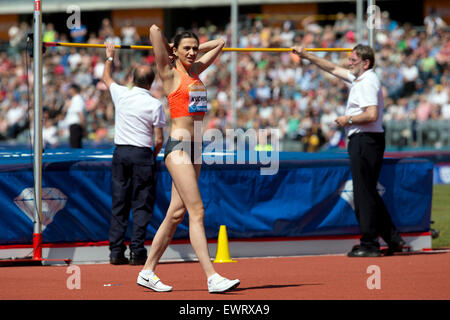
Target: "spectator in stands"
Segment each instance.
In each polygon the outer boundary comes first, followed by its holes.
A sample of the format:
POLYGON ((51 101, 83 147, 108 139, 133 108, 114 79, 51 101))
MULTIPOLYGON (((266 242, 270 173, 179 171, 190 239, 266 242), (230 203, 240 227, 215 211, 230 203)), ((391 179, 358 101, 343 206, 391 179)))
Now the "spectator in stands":
POLYGON ((121 45, 121 38, 115 34, 114 29, 111 27, 104 29, 105 40, 106 42, 110 42, 114 44, 115 45, 121 45))
POLYGON ((303 151, 306 152, 317 152, 320 148, 323 137, 321 131, 320 127, 315 123, 313 123, 312 126, 307 129, 305 135, 302 139, 303 147, 303 151))
POLYGON ((320 118, 321 131, 325 137, 325 141, 329 141, 334 134, 335 134, 336 124, 334 120, 338 117, 337 113, 333 110, 332 110, 330 106, 325 105, 323 108, 323 112, 320 118))
POLYGON ((9 28, 8 33, 10 39, 9 42, 9 46, 10 44, 9 50, 8 50, 11 55, 15 55, 19 53, 19 49, 24 48, 27 35, 30 31, 30 27, 26 22, 22 22, 19 24, 14 24, 9 28))
POLYGON ((382 80, 383 84, 387 90, 388 94, 388 97, 393 98, 391 99, 396 100, 402 96, 403 92, 404 85, 403 82, 403 77, 402 73, 398 70, 391 70, 387 69, 382 72, 383 76, 382 80))
POLYGON ((450 102, 447 102, 447 103, 443 105, 441 109, 442 119, 446 120, 450 120, 450 102))
POLYGON ((257 85, 255 92, 255 98, 259 100, 260 101, 264 101, 270 98, 271 94, 271 92, 270 88, 266 82, 267 81, 261 80, 260 80, 257 85))
POLYGON ((42 139, 43 147, 45 148, 49 146, 50 147, 57 147, 58 145, 58 129, 54 121, 55 120, 50 117, 50 113, 47 108, 43 108, 43 118, 42 139))
POLYGON ((388 11, 383 11, 381 14, 382 25, 382 29, 387 30, 385 31, 391 32, 397 28, 398 28, 399 25, 397 21, 391 19, 388 11))
POLYGON ((124 45, 134 45, 139 44, 140 40, 137 30, 133 25, 131 20, 127 19, 125 23, 121 29, 122 43, 124 45))
POLYGON ((437 34, 439 30, 442 30, 446 25, 445 21, 439 16, 436 9, 432 8, 430 11, 429 15, 427 15, 424 19, 424 25, 425 25, 428 36, 433 36, 437 34))
POLYGON ((86 39, 86 36, 88 33, 87 27, 84 24, 80 23, 79 25, 75 25, 71 28, 70 32, 70 36, 71 36, 73 42, 78 43, 84 43, 86 39))
POLYGON ((70 72, 74 72, 79 66, 81 63, 81 55, 79 51, 75 48, 70 48, 70 52, 67 58, 67 64, 70 69, 70 72))
POLYGON ((419 76, 419 72, 418 67, 414 64, 413 63, 413 59, 412 57, 408 57, 406 61, 406 65, 402 66, 401 68, 401 72, 403 80, 403 89, 402 96, 404 97, 408 97, 412 95, 415 91, 416 89, 416 81, 418 80, 419 76))
POLYGON ((432 105, 425 95, 421 95, 419 99, 420 99, 418 106, 416 108, 416 119, 420 122, 424 122, 429 119, 431 113, 432 107, 432 105))
POLYGON ((428 97, 428 100, 433 104, 439 105, 440 106, 446 104, 449 100, 447 90, 445 90, 442 84, 437 84, 431 91, 428 97))
POLYGON ((280 32, 281 44, 284 47, 290 47, 294 44, 293 43, 295 37, 295 33, 293 29, 292 28, 292 22, 290 21, 285 21, 283 24, 281 34, 280 32))
POLYGON ((43 42, 55 42, 57 38, 57 33, 54 28, 54 26, 52 23, 48 23, 45 27, 45 30, 43 34, 43 42))
POLYGON ((65 114, 63 126, 68 130, 69 136, 70 148, 82 148, 82 141, 84 132, 85 122, 85 104, 84 100, 81 95, 81 88, 76 84, 72 84, 69 89, 69 94, 70 100, 67 101, 62 114, 65 114))
POLYGON ((9 97, 10 105, 6 108, 5 112, 6 132, 6 137, 11 138, 16 138, 19 133, 23 128, 26 124, 26 119, 25 117, 27 109, 27 105, 11 94, 9 97))

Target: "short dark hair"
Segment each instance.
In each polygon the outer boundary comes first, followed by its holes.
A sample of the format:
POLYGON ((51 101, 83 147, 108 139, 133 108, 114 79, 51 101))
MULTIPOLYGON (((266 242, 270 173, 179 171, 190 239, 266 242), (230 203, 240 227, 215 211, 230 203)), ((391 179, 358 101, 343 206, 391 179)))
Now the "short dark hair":
POLYGON ((198 36, 194 33, 190 31, 184 31, 182 32, 177 34, 174 38, 174 47, 177 49, 182 39, 187 38, 195 38, 198 44, 200 43, 198 36))
POLYGON ((78 93, 82 92, 81 91, 81 87, 78 85, 74 83, 72 84, 71 84, 70 88, 73 89, 78 93))
POLYGON ((364 60, 369 60, 369 68, 371 68, 374 66, 375 60, 375 56, 374 51, 370 46, 366 45, 358 44, 351 50, 354 51, 355 51, 357 56, 361 58, 364 62, 364 60))
POLYGON ((148 88, 150 88, 154 80, 155 76, 155 74, 152 69, 148 70, 145 68, 136 67, 134 70, 133 75, 133 82, 135 86, 147 89, 148 88))

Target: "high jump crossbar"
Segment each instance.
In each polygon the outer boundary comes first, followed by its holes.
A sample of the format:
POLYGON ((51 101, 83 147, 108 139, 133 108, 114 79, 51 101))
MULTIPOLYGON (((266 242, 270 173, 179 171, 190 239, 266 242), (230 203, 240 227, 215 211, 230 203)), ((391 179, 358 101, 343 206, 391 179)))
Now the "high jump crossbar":
MULTIPOLYGON (((43 42, 45 47, 55 47, 59 46, 64 47, 69 47, 92 48, 106 48, 105 44, 74 43, 62 42, 43 42)), ((292 48, 223 48, 222 51, 247 52, 292 52, 292 48)), ((306 48, 305 51, 316 52, 350 52, 353 50, 349 48, 306 48)), ((150 50, 154 48, 152 46, 138 45, 115 45, 114 47, 117 49, 123 49, 146 50, 150 50)))

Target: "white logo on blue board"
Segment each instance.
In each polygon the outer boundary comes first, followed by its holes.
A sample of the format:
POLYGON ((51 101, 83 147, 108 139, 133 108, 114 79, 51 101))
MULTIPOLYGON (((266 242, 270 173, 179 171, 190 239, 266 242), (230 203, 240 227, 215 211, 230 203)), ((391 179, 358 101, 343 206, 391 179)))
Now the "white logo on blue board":
MULTIPOLYGON (((340 194, 340 197, 344 200, 351 206, 353 210, 355 210, 354 205, 353 183, 353 181, 351 180, 347 180, 339 190, 340 194)), ((385 188, 382 184, 378 182, 377 185, 377 190, 381 197, 382 196, 383 196, 385 192, 385 188)))
MULTIPOLYGON (((42 231, 52 222, 56 214, 65 207, 67 200, 67 196, 62 193, 59 189, 55 188, 42 188, 42 196, 41 194, 42 202, 42 231)), ((29 217, 31 221, 34 221, 35 204, 34 197, 34 188, 26 188, 14 199, 14 203, 29 217)))
POLYGON ((444 184, 450 184, 450 166, 441 166, 439 170, 439 174, 441 179, 444 184))

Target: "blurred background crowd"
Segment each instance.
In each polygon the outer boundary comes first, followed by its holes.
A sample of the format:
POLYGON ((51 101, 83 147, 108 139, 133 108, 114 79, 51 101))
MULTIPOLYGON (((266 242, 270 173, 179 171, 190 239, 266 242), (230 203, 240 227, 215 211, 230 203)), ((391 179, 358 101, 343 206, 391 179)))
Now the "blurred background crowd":
MULTIPOLYGON (((278 132, 282 150, 313 152, 345 147, 343 132, 335 127, 333 119, 344 113, 348 89, 345 83, 330 76, 288 52, 278 53, 238 53, 238 84, 236 118, 231 112, 231 54, 225 52, 200 76, 208 90, 209 109, 203 127, 219 129, 223 132, 235 126, 244 130, 272 128, 278 132)), ((384 86, 385 104, 384 118, 388 145, 405 146, 420 146, 431 145, 435 147, 450 146, 450 97, 450 30, 434 11, 425 18, 423 26, 398 23, 390 18, 388 12, 383 12, 381 29, 376 32, 376 70, 384 86)), ((85 141, 97 145, 111 145, 114 137, 114 109, 110 95, 101 80, 105 58, 104 49, 55 47, 46 49, 43 60, 43 135, 46 148, 67 145, 68 137, 66 112, 76 94, 81 96, 85 110, 85 141), (78 84, 80 93, 70 90, 72 84, 78 84)), ((30 26, 24 22, 9 29, 10 42, 0 53, 0 139, 7 144, 28 144, 32 133, 33 89, 32 60, 24 49, 30 26)), ((302 29, 294 28, 292 21, 286 20, 281 27, 273 27, 261 18, 240 17, 238 46, 243 48, 290 47, 295 44, 307 47, 353 48, 356 44, 356 20, 354 14, 339 14, 333 24, 322 25, 312 18, 302 20, 302 29)), ((51 23, 45 24, 43 41, 102 43, 108 41, 121 45, 149 44, 147 37, 139 37, 131 22, 122 28, 120 34, 114 34, 110 19, 104 18, 100 30, 89 30, 83 25, 67 34, 58 33, 51 23)), ((154 64, 151 51, 135 50, 117 50, 113 76, 119 84, 130 85, 130 75, 136 63, 154 64)), ((226 46, 231 47, 231 28, 207 23, 202 26, 193 25, 192 30, 198 34, 201 42, 220 37, 226 39, 226 46)), ((317 54, 345 66, 347 62, 347 53, 332 53, 318 52, 317 54)), ((157 77, 151 90, 152 94, 167 104, 162 95, 160 82, 157 77)), ((368 34, 363 34, 363 43, 368 44, 368 34)))

